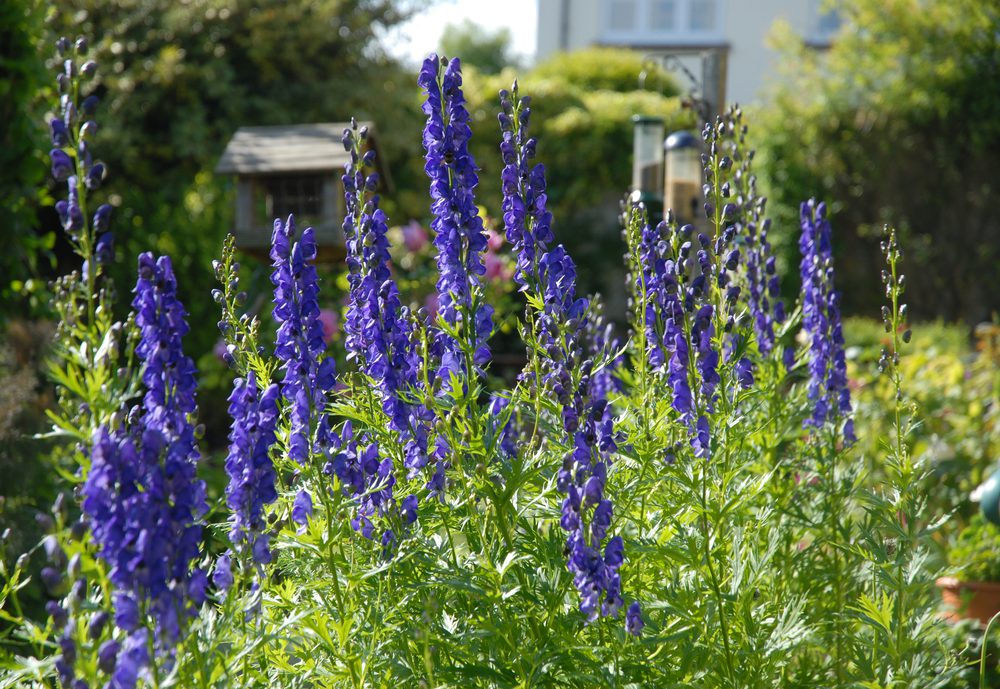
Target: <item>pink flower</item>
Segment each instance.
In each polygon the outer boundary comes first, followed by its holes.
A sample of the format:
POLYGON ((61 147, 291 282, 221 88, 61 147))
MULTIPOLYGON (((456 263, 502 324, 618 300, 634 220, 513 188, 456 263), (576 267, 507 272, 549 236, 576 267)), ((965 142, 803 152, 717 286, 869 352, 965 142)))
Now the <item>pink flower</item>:
POLYGON ((505 240, 504 235, 493 230, 491 229, 486 230, 487 238, 487 243, 489 251, 494 252, 498 251, 503 245, 505 240))
POLYGON ((427 295, 424 305, 428 313, 429 319, 432 320, 436 319, 439 307, 439 294, 435 292, 427 295))
POLYGON ((338 328, 339 322, 338 316, 335 311, 328 309, 320 309, 319 319, 323 328, 323 337, 326 344, 330 344, 331 342, 339 332, 338 328))
POLYGON ((412 221, 402 227, 404 243, 407 249, 411 252, 417 252, 424 248, 428 243, 429 237, 426 229, 416 221, 412 221))
POLYGON ((499 256, 491 251, 487 251, 484 256, 484 262, 486 270, 485 276, 488 281, 493 281, 504 277, 505 272, 503 263, 499 256))

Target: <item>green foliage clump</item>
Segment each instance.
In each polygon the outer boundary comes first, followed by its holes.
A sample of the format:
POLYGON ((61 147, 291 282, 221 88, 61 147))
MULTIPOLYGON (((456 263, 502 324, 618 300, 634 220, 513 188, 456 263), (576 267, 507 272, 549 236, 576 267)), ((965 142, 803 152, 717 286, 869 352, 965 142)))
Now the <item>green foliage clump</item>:
POLYGON ((1000 581, 1000 528, 984 519, 982 515, 976 514, 957 535, 948 551, 948 561, 954 575, 963 581, 996 582, 1000 581))
MULTIPOLYGON (((238 0, 126 0, 119 2, 58 0, 50 5, 47 46, 61 34, 103 36, 90 47, 90 56, 100 64, 93 91, 101 98, 98 114, 101 126, 93 145, 109 168, 109 184, 127 169, 130 183, 117 185, 109 200, 115 207, 119 266, 134 267, 137 253, 149 249, 175 255, 175 269, 183 276, 181 294, 197 322, 214 322, 211 305, 198 297, 212 288, 209 264, 233 222, 233 186, 231 178, 216 176, 213 170, 227 141, 238 127, 346 120, 353 116, 376 120, 394 179, 407 185, 405 162, 419 155, 419 142, 401 134, 419 128, 420 110, 412 106, 412 76, 383 51, 379 29, 393 27, 427 4, 424 0, 397 2, 389 0, 256 1, 238 0)), ((218 335, 205 328, 192 333, 191 350, 199 355, 211 349, 218 335)), ((118 284, 129 284, 132 279, 116 266, 111 271, 118 284)), ((25 29, 17 34, 34 43, 41 31, 25 29)), ((28 145, 41 150, 45 135, 31 137, 28 145)), ((18 107, 31 95, 22 94, 18 107)))
POLYGON ((906 248, 912 314, 973 323, 989 319, 997 304, 991 284, 981 278, 1000 266, 1000 223, 995 212, 996 162, 1000 156, 1000 47, 995 28, 1000 25, 1000 3, 975 0, 845 0, 836 6, 845 23, 828 51, 814 51, 793 35, 788 25, 778 30, 776 43, 784 52, 787 75, 762 113, 761 162, 776 219, 775 239, 787 263, 795 264, 799 201, 815 193, 830 199, 836 225, 844 230, 836 239, 845 287, 844 308, 853 313, 874 313, 877 308, 878 232, 885 222, 896 224, 906 248))
MULTIPOLYGON (((926 489, 930 517, 937 519, 951 517, 942 529, 943 536, 948 537, 968 522, 976 508, 968 499, 971 492, 985 480, 1000 454, 1000 350, 997 346, 998 329, 994 326, 978 328, 974 348, 970 346, 967 331, 964 327, 930 323, 921 325, 913 331, 913 352, 901 360, 900 366, 909 383, 908 390, 911 403, 920 410, 922 421, 912 432, 913 451, 928 471, 926 489)), ((877 439, 891 423, 894 391, 876 369, 879 348, 889 345, 890 337, 878 323, 852 318, 845 323, 845 335, 851 356, 849 372, 857 393, 857 421, 860 449, 864 456, 876 458, 881 450, 877 439)), ((878 475, 877 463, 871 468, 878 475)))
POLYGON ((484 74, 497 74, 505 67, 516 66, 517 62, 514 58, 512 47, 512 32, 508 27, 490 30, 466 18, 460 24, 446 24, 441 40, 440 51, 444 55, 460 57, 466 67, 472 66, 484 74))
POLYGON ((534 79, 563 81, 586 91, 604 91, 627 92, 639 89, 639 77, 642 72, 646 72, 646 86, 667 97, 678 96, 679 92, 670 75, 660 65, 646 63, 640 54, 634 51, 612 48, 592 48, 585 50, 563 53, 557 53, 535 67, 531 74, 534 79))
MULTIPOLYGON (((0 237, 3 241, 3 250, 0 254, 0 303, 13 305, 16 296, 24 293, 32 270, 37 270, 50 255, 56 233, 36 234, 33 230, 38 192, 46 166, 37 143, 45 137, 39 109, 27 106, 47 79, 43 62, 37 51, 34 39, 42 30, 42 13, 38 3, 27 0, 10 0, 0 4, 0 209, 0 237)), ((12 315, 13 307, 0 308, 0 325, 12 315)))

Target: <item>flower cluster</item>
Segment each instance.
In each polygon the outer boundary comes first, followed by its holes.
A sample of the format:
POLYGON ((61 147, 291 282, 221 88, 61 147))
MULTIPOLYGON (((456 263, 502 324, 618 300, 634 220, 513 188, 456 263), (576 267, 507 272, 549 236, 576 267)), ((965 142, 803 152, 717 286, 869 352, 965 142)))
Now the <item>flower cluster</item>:
POLYGON ((207 509, 204 483, 196 478, 196 465, 199 458, 191 417, 195 411, 195 371, 193 363, 182 351, 182 338, 188 329, 183 308, 176 296, 176 282, 169 257, 139 256, 139 273, 133 306, 141 338, 135 352, 143 365, 142 380, 146 390, 141 407, 134 409, 127 424, 116 429, 102 427, 94 437, 91 466, 83 488, 83 509, 89 518, 100 553, 110 566, 109 576, 114 586, 115 624, 129 635, 114 671, 115 686, 131 687, 148 661, 146 617, 153 619, 156 645, 167 656, 180 637, 186 616, 194 614, 204 600, 207 576, 192 564, 200 554, 202 530, 199 520, 207 509))
MULTIPOLYGON (((290 428, 288 446, 288 457, 301 464, 306 462, 312 448, 313 433, 324 438, 329 432, 325 409, 328 393, 334 388, 336 371, 334 359, 326 355, 326 345, 318 300, 318 278, 314 262, 317 250, 313 228, 306 228, 297 242, 294 218, 290 215, 285 223, 275 220, 270 253, 273 267, 271 281, 274 286, 274 317, 278 325, 274 355, 282 362, 283 377, 280 392, 289 405, 290 428)), ((299 491, 292 517, 299 525, 304 525, 312 511, 311 497, 304 491, 299 491)))
MULTIPOLYGON (((387 219, 379 204, 378 196, 367 197, 377 186, 377 173, 366 174, 365 169, 375 162, 375 150, 361 151, 367 136, 367 128, 344 131, 344 144, 352 157, 342 178, 347 211, 344 223, 350 296, 346 325, 348 358, 360 360, 363 371, 376 382, 381 393, 383 408, 392 429, 400 433, 409 433, 412 411, 403 399, 406 392, 418 388, 419 380, 415 351, 412 342, 412 326, 407 309, 401 306, 398 288, 390 273, 390 262, 387 219)), ((426 462, 426 457, 408 453, 410 470, 420 470, 426 462)))
POLYGON ((290 404, 291 429, 289 443, 289 457, 300 463, 305 462, 309 454, 313 412, 323 410, 326 402, 325 393, 334 386, 335 362, 331 357, 324 357, 326 349, 318 299, 318 279, 314 263, 317 252, 313 228, 306 228, 299 241, 295 241, 296 231, 293 217, 289 216, 286 222, 275 220, 270 253, 273 263, 271 281, 274 286, 274 319, 279 324, 274 355, 283 363, 282 395, 290 404))
POLYGON ((498 116, 502 131, 501 154, 504 164, 501 179, 503 195, 502 209, 506 236, 518 257, 514 278, 522 292, 530 288, 537 293, 542 291, 539 281, 539 260, 554 238, 551 228, 552 216, 546 207, 547 201, 544 165, 532 163, 536 148, 536 140, 528 136, 530 112, 530 97, 519 98, 517 81, 509 92, 503 89, 500 93, 501 112, 498 116))
POLYGON ((772 221, 765 217, 766 198, 757 193, 756 176, 750 171, 755 151, 745 151, 748 128, 743 122, 741 109, 733 106, 724 118, 726 143, 733 165, 731 193, 738 211, 733 220, 737 233, 742 237, 745 248, 745 280, 747 291, 747 303, 753 322, 757 345, 762 355, 768 355, 775 347, 775 326, 785 322, 784 304, 780 297, 780 282, 777 274, 776 259, 772 253, 768 237, 772 221))
MULTIPOLYGON (((619 570, 624 558, 624 548, 621 536, 615 536, 606 542, 603 555, 600 549, 610 527, 613 514, 613 504, 604 496, 610 457, 617 449, 612 417, 605 400, 596 400, 587 410, 584 418, 579 420, 564 414, 564 424, 573 430, 573 449, 566 454, 558 476, 558 488, 567 495, 562 504, 561 526, 567 533, 568 566, 574 577, 574 583, 581 596, 580 609, 591 621, 599 615, 616 617, 623 603, 619 570)), ((583 387, 587 386, 589 375, 585 371, 583 387)))
POLYGON ((237 378, 229 402, 229 413, 233 420, 229 437, 230 445, 225 467, 230 480, 226 490, 226 502, 232 513, 230 519, 231 526, 230 539, 234 546, 245 545, 255 563, 261 566, 271 561, 269 538, 265 531, 264 507, 277 499, 276 476, 269 452, 276 440, 276 428, 279 416, 278 404, 279 388, 274 384, 269 385, 261 392, 255 375, 251 370, 245 378, 237 378))
POLYGON ((517 252, 517 280, 522 290, 540 300, 542 307, 535 324, 542 379, 536 382, 535 394, 551 393, 559 408, 562 427, 572 449, 567 452, 558 475, 558 489, 566 495, 562 507, 561 527, 567 531, 568 566, 581 597, 580 608, 591 621, 599 615, 616 617, 623 604, 619 571, 624 555, 623 541, 616 535, 601 548, 611 524, 613 505, 604 495, 611 455, 617 450, 612 416, 605 396, 612 386, 605 374, 595 381, 593 358, 585 358, 593 347, 603 356, 608 354, 607 329, 599 335, 587 331, 588 300, 576 298, 576 267, 562 244, 548 250, 547 245, 552 239, 551 216, 546 207, 544 167, 531 164, 537 142, 527 135, 530 117, 529 98, 518 98, 516 82, 511 92, 501 91, 500 125, 503 135, 501 150, 505 164, 503 175, 505 233, 517 252))
POLYGON ((619 338, 615 335, 613 326, 604 316, 605 309, 600 294, 596 294, 591 297, 588 309, 584 319, 582 337, 584 358, 594 361, 597 367, 591 375, 589 397, 596 400, 608 399, 613 392, 620 392, 625 388, 619 376, 619 369, 623 365, 624 359, 619 338))
POLYGON ((488 339, 492 331, 493 308, 480 300, 480 278, 486 271, 482 256, 487 247, 487 239, 474 197, 474 190, 478 183, 477 166, 467 147, 471 134, 463 92, 460 62, 457 58, 447 62, 432 54, 423 63, 418 82, 427 95, 422 109, 427 116, 423 139, 426 156, 425 172, 429 176, 438 271, 439 317, 447 328, 461 333, 461 340, 445 330, 438 333, 435 344, 440 362, 439 376, 447 380, 450 374, 464 372, 470 375, 468 357, 473 366, 483 366, 489 359, 488 339))
MULTIPOLYGON (((352 122, 352 128, 344 131, 343 143, 350 156, 343 177, 347 213, 344 222, 350 295, 346 326, 348 357, 359 361, 362 371, 375 382, 389 426, 405 446, 404 462, 413 478, 427 463, 428 426, 433 417, 423 405, 408 404, 406 397, 420 387, 410 314, 401 305, 397 286, 390 273, 386 215, 379 207, 379 197, 371 195, 377 187, 377 172, 366 172, 375 162, 375 150, 365 150, 368 129, 352 122)), ((332 454, 326 470, 337 476, 345 490, 359 505, 351 525, 369 539, 373 534, 372 517, 395 506, 392 489, 396 482, 391 456, 380 454, 378 444, 365 433, 356 438, 349 422, 333 445, 339 449, 332 454)), ((411 523, 416 513, 417 496, 411 495, 403 500, 403 522, 411 523)), ((390 528, 382 534, 382 544, 388 548, 397 537, 390 528)))
MULTIPOLYGON (((834 422, 850 415, 852 409, 847 381, 847 372, 840 312, 840 295, 834 288, 834 272, 832 258, 831 226, 826 216, 826 205, 811 199, 801 205, 801 234, 799 244, 802 256, 801 262, 803 327, 809 339, 809 372, 808 397, 813 406, 811 416, 805 420, 806 425, 818 428, 828 421, 834 422)), ((844 429, 844 438, 850 442, 854 440, 853 423, 849 418, 844 429)))
POLYGON ((58 201, 55 206, 62 227, 87 258, 83 267, 84 275, 89 275, 91 259, 104 264, 110 261, 112 236, 107 230, 112 206, 105 204, 99 206, 93 215, 88 229, 86 217, 86 206, 83 196, 84 192, 99 189, 106 175, 104 163, 94 161, 90 148, 90 142, 97 130, 97 123, 92 118, 97 108, 98 98, 94 95, 87 96, 80 104, 76 102, 81 80, 92 78, 96 73, 98 65, 94 60, 85 60, 89 45, 85 38, 79 38, 73 43, 63 36, 56 44, 58 54, 63 60, 63 68, 57 77, 57 88, 60 95, 60 110, 49 123, 52 148, 50 152, 51 172, 56 181, 68 183, 68 198, 58 201))

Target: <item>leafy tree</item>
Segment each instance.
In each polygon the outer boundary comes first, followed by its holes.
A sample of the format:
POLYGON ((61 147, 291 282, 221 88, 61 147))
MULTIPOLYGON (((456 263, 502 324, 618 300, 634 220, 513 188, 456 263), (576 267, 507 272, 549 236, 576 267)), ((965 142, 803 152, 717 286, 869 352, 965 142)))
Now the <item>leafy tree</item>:
MULTIPOLYGON (((193 322, 213 322, 211 301, 204 298, 213 285, 209 266, 232 222, 232 180, 216 177, 212 170, 229 138, 238 126, 370 118, 378 123, 389 168, 416 155, 419 144, 410 133, 420 126, 420 111, 411 107, 413 78, 382 50, 378 37, 432 0, 190 0, 124 0, 112 4, 101 0, 58 0, 52 7, 45 53, 56 35, 95 37, 89 52, 100 65, 93 89, 102 99, 98 118, 102 125, 92 150, 109 165, 108 199, 116 207, 112 223, 119 244, 116 281, 121 289, 134 282, 134 258, 142 249, 174 253, 184 301, 191 306, 193 322)), ((208 351, 217 336, 210 328, 196 328, 191 335, 192 352, 208 351)), ((36 41, 37 34, 25 29, 18 35, 36 41)), ((43 148, 36 135, 30 145, 43 148)))
POLYGON ((509 28, 490 30, 468 19, 456 24, 446 24, 441 40, 440 51, 443 55, 461 57, 464 65, 473 66, 484 74, 497 74, 505 67, 517 67, 517 60, 512 50, 512 34, 509 28))
POLYGON ((774 95, 773 105, 763 111, 762 161, 782 238, 781 246, 788 262, 797 261, 798 202, 815 194, 831 201, 841 260, 838 279, 845 290, 845 309, 871 314, 879 308, 873 299, 879 279, 878 231, 885 222, 898 226, 907 256, 911 314, 924 317, 960 318, 970 322, 987 319, 1000 302, 988 277, 1000 267, 1000 217, 996 212, 996 168, 1000 155, 1000 6, 996 0, 847 0, 837 5, 846 23, 826 54, 805 47, 785 25, 777 30, 777 43, 784 49, 790 74, 774 95))
MULTIPOLYGON (((39 112, 27 106, 46 79, 42 62, 32 38, 42 32, 43 18, 39 5, 31 0, 10 0, 0 4, 0 209, 0 235, 4 249, 0 256, 0 302, 9 305, 25 288, 25 279, 47 255, 55 235, 51 233, 37 234, 31 231, 35 220, 34 205, 45 168, 38 142, 44 136, 39 112)), ((0 326, 9 314, 8 307, 0 310, 0 326)))

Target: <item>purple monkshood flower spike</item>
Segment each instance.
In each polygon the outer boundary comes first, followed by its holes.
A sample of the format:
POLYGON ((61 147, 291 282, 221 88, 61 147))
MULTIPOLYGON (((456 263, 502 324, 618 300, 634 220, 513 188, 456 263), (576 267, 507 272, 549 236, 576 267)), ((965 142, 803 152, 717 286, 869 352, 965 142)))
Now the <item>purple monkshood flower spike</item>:
POLYGON ((289 404, 290 429, 288 447, 288 457, 303 465, 310 454, 312 433, 316 430, 323 434, 326 422, 325 411, 327 396, 335 384, 335 360, 327 355, 320 316, 318 279, 314 263, 316 256, 315 234, 312 228, 307 228, 297 242, 293 216, 289 216, 286 222, 275 220, 270 253, 273 267, 271 281, 274 286, 274 317, 278 325, 275 354, 282 363, 283 376, 281 392, 289 404))
POLYGON ((366 128, 359 130, 345 130, 344 141, 350 148, 351 159, 345 166, 344 184, 347 213, 344 222, 349 273, 350 299, 346 322, 348 358, 358 360, 363 371, 377 383, 382 398, 383 409, 393 430, 409 436, 412 427, 414 411, 402 399, 403 394, 418 388, 420 384, 417 356, 412 343, 412 325, 407 308, 401 306, 398 288, 391 274, 387 219, 379 204, 379 199, 367 190, 375 186, 376 173, 366 174, 365 169, 375 162, 374 150, 362 155, 362 148, 367 135, 366 128))
POLYGON ((253 562, 259 565, 270 563, 271 557, 264 513, 265 506, 275 501, 278 496, 275 486, 276 476, 269 454, 270 449, 276 441, 276 428, 279 416, 278 401, 281 392, 276 384, 271 384, 261 393, 254 372, 249 372, 246 378, 236 378, 233 391, 229 398, 229 413, 233 420, 229 436, 230 444, 225 466, 229 481, 226 491, 226 502, 231 511, 230 524, 230 539, 235 547, 245 546, 253 562))
POLYGON ((204 601, 207 575, 193 565, 200 555, 202 528, 200 521, 207 509, 204 483, 197 478, 196 465, 199 459, 191 417, 195 411, 195 370, 192 360, 183 353, 181 341, 188 329, 184 309, 176 297, 176 283, 169 258, 154 259, 148 252, 139 256, 139 275, 132 304, 141 339, 135 351, 142 364, 142 379, 146 392, 134 421, 115 429, 101 427, 94 436, 90 469, 83 487, 83 509, 90 519, 99 554, 109 564, 109 578, 114 586, 115 623, 127 634, 126 649, 119 657, 116 673, 124 687, 134 686, 136 675, 150 661, 145 654, 146 624, 152 624, 157 652, 171 658, 188 616, 194 615, 204 601))
POLYGON ((529 98, 518 98, 516 83, 510 93, 502 90, 500 123, 503 137, 501 151, 505 165, 503 176, 503 206, 506 232, 517 255, 516 282, 541 300, 543 306, 536 319, 537 338, 541 346, 541 381, 533 381, 538 395, 549 393, 558 405, 564 432, 574 448, 565 457, 556 483, 565 496, 560 524, 567 533, 568 566, 580 595, 580 609, 590 622, 600 616, 616 616, 623 604, 619 568, 624 558, 621 537, 612 537, 601 552, 613 515, 612 503, 604 497, 607 470, 616 449, 612 417, 605 398, 611 385, 605 376, 594 382, 594 361, 583 348, 598 347, 603 357, 609 344, 600 337, 588 341, 587 300, 576 298, 576 266, 562 245, 549 249, 552 240, 551 215, 546 209, 545 176, 542 165, 531 165, 536 141, 527 137, 530 115, 529 98), (578 381, 574 382, 573 370, 582 372, 578 381))
MULTIPOLYGON (((343 178, 347 213, 343 225, 346 239, 350 294, 346 325, 348 358, 358 361, 361 370, 375 382, 390 429, 397 433, 404 447, 404 463, 412 479, 428 464, 428 442, 432 413, 421 405, 408 404, 404 397, 421 389, 421 381, 408 310, 401 306, 398 288, 391 275, 387 219, 372 191, 377 187, 377 173, 365 171, 374 166, 375 150, 364 151, 367 129, 355 124, 344 132, 343 142, 350 155, 343 178)), ((355 528, 370 539, 375 529, 371 518, 395 506, 392 489, 396 482, 391 457, 379 457, 378 446, 365 437, 354 438, 352 429, 347 426, 327 468, 340 479, 346 493, 356 501, 358 510, 352 521, 355 528)), ((416 519, 416 497, 411 494, 400 509, 405 524, 416 519)), ((396 542, 396 536, 383 533, 384 546, 396 542)))
POLYGON ((840 296, 834 287, 834 274, 830 223, 826 217, 826 205, 811 199, 801 205, 801 227, 800 248, 802 256, 801 262, 803 327, 809 338, 809 372, 808 397, 813 406, 811 415, 804 422, 806 426, 818 428, 828 421, 834 423, 847 417, 843 436, 848 443, 855 440, 850 420, 851 406, 840 312, 840 296))
POLYGON ((502 207, 506 238, 510 241, 517 256, 517 266, 514 278, 521 291, 530 289, 537 293, 544 291, 539 282, 539 260, 554 238, 551 227, 552 217, 547 208, 546 186, 544 165, 532 163, 536 148, 536 140, 528 136, 530 114, 529 97, 519 98, 516 81, 510 94, 505 90, 500 92, 502 112, 498 116, 502 133, 500 148, 504 166, 501 177, 503 196, 502 207))
POLYGON ((427 117, 423 138, 425 153, 425 172, 429 176, 438 271, 439 317, 448 327, 462 331, 463 343, 446 332, 439 332, 435 341, 440 367, 438 375, 447 380, 450 375, 471 376, 473 372, 467 370, 463 345, 471 351, 474 367, 484 366, 489 358, 488 339, 492 331, 492 306, 481 302, 481 277, 486 271, 482 256, 487 247, 487 239, 474 197, 474 190, 478 183, 477 167, 467 145, 471 135, 463 92, 460 62, 454 58, 444 66, 437 55, 432 54, 423 63, 418 82, 427 95, 422 108, 427 117))

